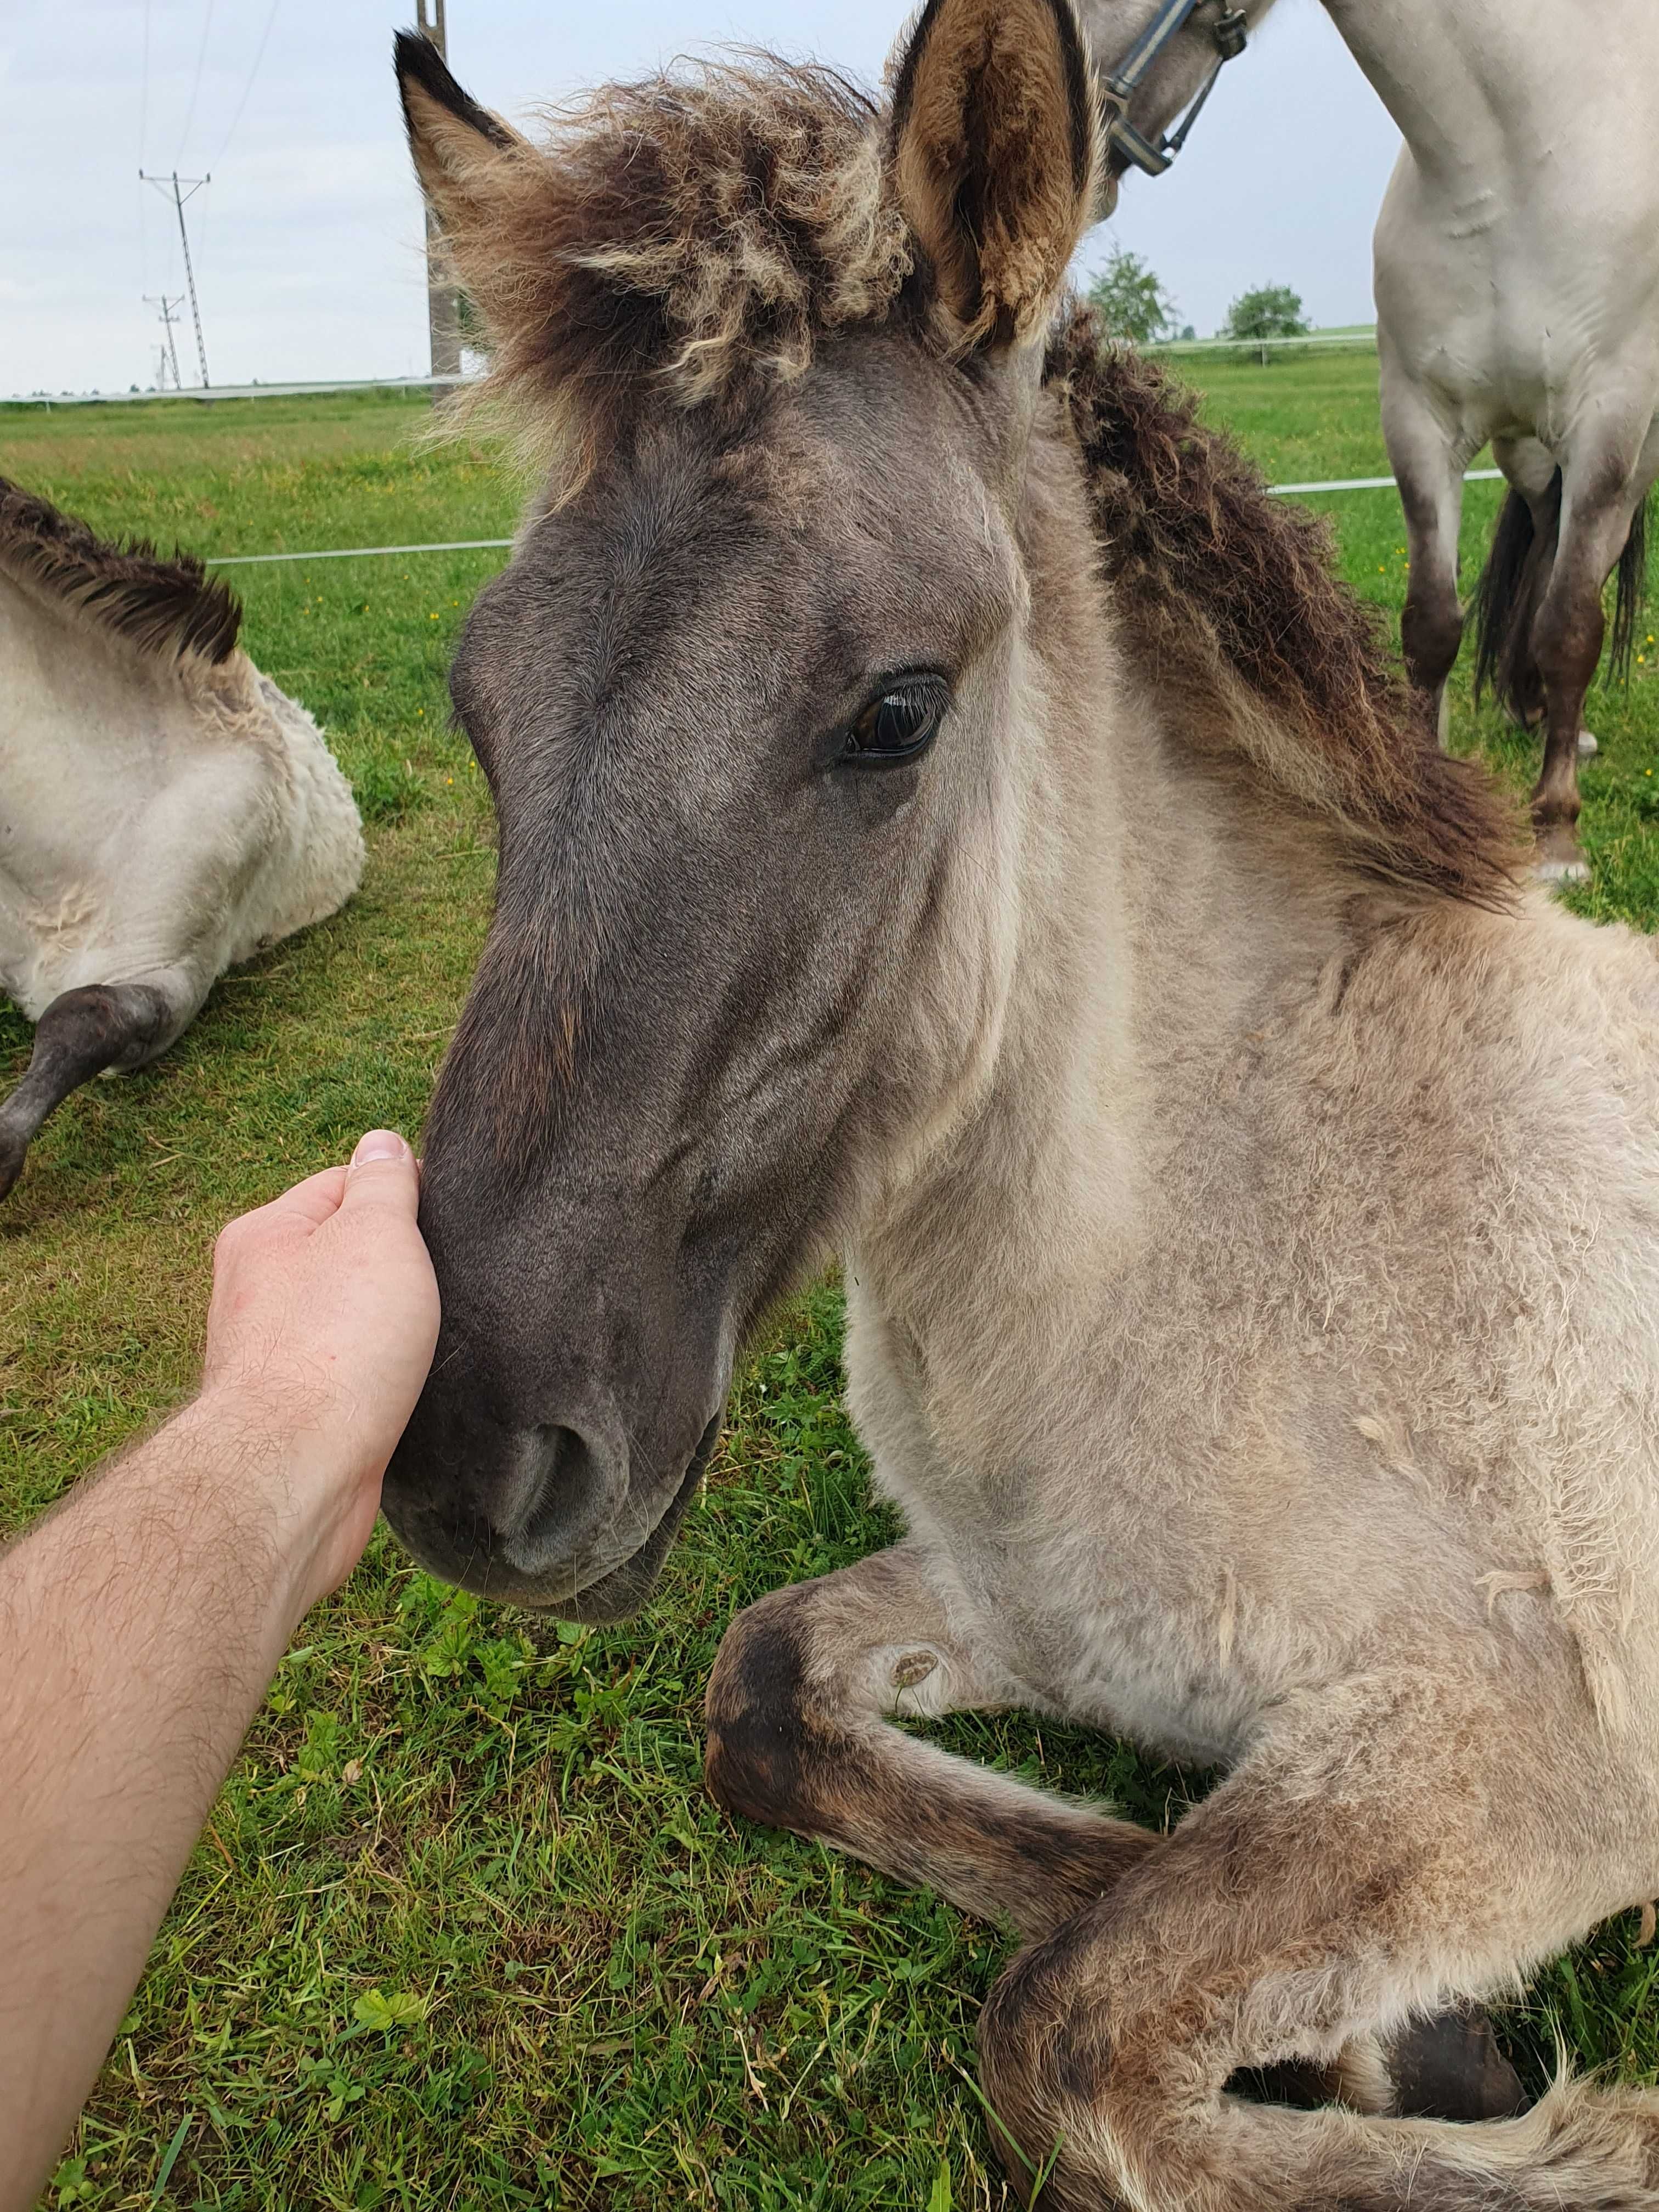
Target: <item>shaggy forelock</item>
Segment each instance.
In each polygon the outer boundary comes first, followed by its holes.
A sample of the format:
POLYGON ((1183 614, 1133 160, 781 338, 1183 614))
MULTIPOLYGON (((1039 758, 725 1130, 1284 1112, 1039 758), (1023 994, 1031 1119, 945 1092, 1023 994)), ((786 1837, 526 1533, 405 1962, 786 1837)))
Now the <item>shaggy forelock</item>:
POLYGON ((500 166, 477 220, 455 222, 451 240, 461 276, 495 336, 497 350, 477 404, 506 407, 554 473, 556 497, 580 483, 654 392, 683 406, 747 401, 762 384, 802 374, 821 334, 887 320, 912 265, 904 219, 884 192, 883 113, 861 90, 832 70, 757 56, 731 63, 686 64, 631 86, 605 86, 577 106, 544 112, 549 136, 538 145, 520 141, 489 157, 500 166))

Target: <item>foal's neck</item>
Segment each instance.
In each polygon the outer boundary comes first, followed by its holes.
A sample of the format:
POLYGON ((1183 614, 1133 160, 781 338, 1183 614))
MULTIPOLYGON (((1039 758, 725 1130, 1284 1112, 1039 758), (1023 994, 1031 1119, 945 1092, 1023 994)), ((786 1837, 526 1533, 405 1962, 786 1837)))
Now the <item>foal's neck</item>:
POLYGON ((1199 757, 1160 717, 1158 672, 1135 668, 1097 577, 1074 458, 1050 447, 1035 461, 1025 529, 1033 615, 1026 647, 1032 720, 1012 748, 1028 764, 1013 975, 992 1069, 969 1113, 890 1200, 860 1242, 866 1277, 878 1300, 922 1338, 949 1332, 964 1361, 1009 1334, 1016 1306, 1053 1315, 1091 1301, 1154 1231, 1155 1198, 1174 1143, 1189 1140, 1194 1110, 1273 1000, 1312 982, 1344 940, 1356 882, 1321 834, 1199 757))

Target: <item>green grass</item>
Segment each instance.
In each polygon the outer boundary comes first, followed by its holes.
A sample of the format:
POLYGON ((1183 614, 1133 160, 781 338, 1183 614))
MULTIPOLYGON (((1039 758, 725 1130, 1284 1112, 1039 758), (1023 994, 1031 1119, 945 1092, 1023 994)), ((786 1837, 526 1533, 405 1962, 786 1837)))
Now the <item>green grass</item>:
MULTIPOLYGON (((781 1316, 739 1379, 726 1441, 648 1620, 617 1632, 543 1631, 431 1583, 381 1535, 345 1591, 307 1623, 232 1774, 48 2204, 58 2206, 434 2206, 957 2208, 1007 2204, 969 2076, 975 2013, 1006 1948, 1000 1936, 808 1844, 735 1826, 699 1789, 702 1683, 731 1612, 767 1588, 851 1560, 890 1537, 840 1407, 838 1296, 822 1285, 781 1316)), ((504 556, 483 553, 235 570, 254 657, 328 726, 370 819, 365 889, 345 913, 222 981, 185 1041, 154 1071, 81 1092, 48 1127, 0 1221, 0 1525, 16 1526, 191 1382, 215 1229, 385 1120, 415 1129, 486 923, 493 831, 479 777, 447 726, 443 667, 467 600, 504 556)), ((422 403, 382 397, 0 413, 0 468, 105 526, 225 552, 504 535, 517 507, 513 487, 476 451, 414 452, 422 403)), ((1383 473, 1370 356, 1185 363, 1275 479, 1383 473)), ((1659 927, 1659 695, 1648 647, 1630 691, 1592 697, 1603 755, 1586 769, 1587 912, 1659 927)), ((1635 1949, 1633 1916, 1546 1973, 1507 2029, 1535 2075, 1556 2017, 1583 2061, 1659 2077, 1658 1954, 1635 1949)), ((1202 1784, 1082 1731, 963 1718, 941 1732, 957 1747, 1164 1824, 1202 1784)), ((1397 609, 1406 573, 1396 501, 1368 493, 1331 501, 1348 573, 1370 598, 1397 609)), ((1524 782, 1532 752, 1462 692, 1454 732, 1524 782)), ((0 1086, 21 1071, 29 1030, 0 1006, 0 1086)), ((1471 486, 1466 549, 1471 569, 1495 505, 1492 486, 1471 486)))

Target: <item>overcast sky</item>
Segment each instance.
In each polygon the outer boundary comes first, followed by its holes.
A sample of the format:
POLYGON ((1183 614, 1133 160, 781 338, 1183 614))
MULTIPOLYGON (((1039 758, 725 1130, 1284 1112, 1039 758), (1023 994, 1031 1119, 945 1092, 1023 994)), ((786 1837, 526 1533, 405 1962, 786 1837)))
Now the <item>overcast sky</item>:
MULTIPOLYGON (((141 295, 184 290, 173 210, 137 169, 213 174, 188 210, 211 379, 218 383, 419 374, 428 367, 420 210, 401 137, 389 56, 392 33, 413 10, 394 0, 0 0, 0 392, 121 388, 155 382, 160 327, 141 295)), ((1186 152, 1164 179, 1130 179, 1115 219, 1091 242, 1095 260, 1117 239, 1152 260, 1201 335, 1214 330, 1237 292, 1258 283, 1291 283, 1320 324, 1370 319, 1369 235, 1398 141, 1391 124, 1313 0, 1285 0, 1243 59, 1230 65, 1186 152)), ((511 116, 586 83, 640 73, 678 54, 734 40, 820 57, 875 82, 908 0, 449 0, 449 63, 475 97, 511 116)), ((188 321, 177 338, 186 382, 198 378, 188 321)))

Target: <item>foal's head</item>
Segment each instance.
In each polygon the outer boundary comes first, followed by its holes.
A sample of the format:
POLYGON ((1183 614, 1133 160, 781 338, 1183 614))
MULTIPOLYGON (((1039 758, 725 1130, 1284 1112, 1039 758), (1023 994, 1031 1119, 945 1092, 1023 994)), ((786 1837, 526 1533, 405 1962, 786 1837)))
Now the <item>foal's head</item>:
POLYGON ((422 1218, 443 1286, 444 1340, 386 1490, 392 1523, 436 1571, 490 1593, 608 1619, 647 1595, 708 1450, 744 1328, 890 1171, 902 1148, 961 1103, 998 990, 999 797, 1027 600, 1013 529, 1050 312, 1097 189, 1096 110, 1071 0, 931 0, 880 109, 829 74, 764 63, 605 91, 535 147, 470 102, 422 40, 399 41, 402 88, 416 167, 495 345, 494 384, 538 437, 548 479, 508 568, 478 599, 453 672, 454 703, 491 784, 501 824, 497 915, 428 1124, 422 1218))

